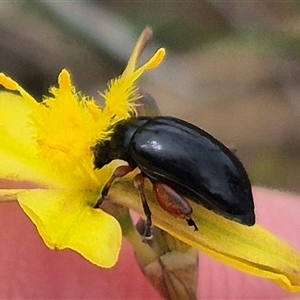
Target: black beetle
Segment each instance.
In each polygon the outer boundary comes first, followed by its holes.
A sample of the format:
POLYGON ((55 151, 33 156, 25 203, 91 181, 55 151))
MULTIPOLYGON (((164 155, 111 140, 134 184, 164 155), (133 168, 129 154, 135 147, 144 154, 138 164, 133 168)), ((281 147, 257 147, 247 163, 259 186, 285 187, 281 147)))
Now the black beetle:
POLYGON ((122 159, 129 164, 118 167, 103 189, 101 196, 95 207, 99 207, 105 198, 114 179, 125 175, 138 167, 142 172, 135 177, 136 185, 140 192, 144 210, 147 218, 144 239, 151 238, 151 214, 143 191, 144 179, 149 178, 152 183, 157 200, 162 207, 173 216, 186 219, 189 225, 197 230, 197 226, 191 218, 192 208, 183 197, 187 197, 193 201, 227 218, 249 226, 255 224, 254 206, 250 182, 244 167, 232 151, 205 131, 185 121, 172 117, 139 117, 123 120, 115 125, 110 140, 98 144, 93 148, 94 154, 94 165, 97 170, 115 159, 122 159))

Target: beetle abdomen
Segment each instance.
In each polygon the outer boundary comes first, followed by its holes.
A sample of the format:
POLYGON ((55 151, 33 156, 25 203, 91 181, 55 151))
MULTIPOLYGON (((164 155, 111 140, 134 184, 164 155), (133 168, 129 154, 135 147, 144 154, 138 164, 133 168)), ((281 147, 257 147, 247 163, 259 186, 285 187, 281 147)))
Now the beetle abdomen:
POLYGON ((151 178, 168 184, 174 188, 177 188, 192 196, 192 200, 218 212, 227 217, 235 219, 247 225, 253 225, 255 221, 254 212, 254 206, 252 197, 251 186, 247 174, 241 163, 231 151, 209 134, 199 128, 181 120, 171 117, 157 117, 150 120, 138 128, 132 137, 130 144, 129 150, 131 157, 142 171, 151 178))

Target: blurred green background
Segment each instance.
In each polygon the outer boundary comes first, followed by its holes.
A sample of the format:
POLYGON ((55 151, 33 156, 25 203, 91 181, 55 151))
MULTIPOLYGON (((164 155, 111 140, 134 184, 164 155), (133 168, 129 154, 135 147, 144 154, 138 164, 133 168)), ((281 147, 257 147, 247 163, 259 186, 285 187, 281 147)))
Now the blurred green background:
POLYGON ((141 87, 155 98, 163 115, 173 115, 191 122, 203 128, 228 145, 234 145, 254 184, 300 192, 300 2, 280 1, 275 2, 265 1, 127 1, 9 1, 0 3, 0 71, 5 72, 22 84, 33 95, 39 99, 48 92, 48 87, 57 83, 58 74, 63 67, 69 69, 78 88, 86 94, 100 98, 96 92, 105 88, 107 81, 121 73, 137 38, 147 24, 154 29, 154 40, 142 57, 142 61, 150 57, 158 47, 166 47, 168 51, 167 59, 160 68, 147 74, 140 83, 141 87))

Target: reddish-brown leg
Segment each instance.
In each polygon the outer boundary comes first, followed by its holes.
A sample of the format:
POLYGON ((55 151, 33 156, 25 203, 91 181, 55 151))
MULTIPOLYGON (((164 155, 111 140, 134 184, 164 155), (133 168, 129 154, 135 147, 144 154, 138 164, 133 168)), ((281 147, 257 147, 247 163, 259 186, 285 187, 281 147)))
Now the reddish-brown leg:
POLYGON ((185 219, 189 226, 193 226, 195 230, 198 230, 197 226, 191 218, 192 209, 190 205, 186 200, 170 187, 168 185, 158 182, 153 182, 153 189, 155 193, 157 199, 161 207, 170 214, 175 217, 185 219))
POLYGON ((113 182, 116 178, 119 178, 124 176, 133 171, 133 170, 130 166, 126 165, 122 165, 122 166, 117 167, 113 174, 109 180, 105 185, 101 193, 101 197, 98 200, 94 207, 95 208, 99 208, 105 199, 113 182))

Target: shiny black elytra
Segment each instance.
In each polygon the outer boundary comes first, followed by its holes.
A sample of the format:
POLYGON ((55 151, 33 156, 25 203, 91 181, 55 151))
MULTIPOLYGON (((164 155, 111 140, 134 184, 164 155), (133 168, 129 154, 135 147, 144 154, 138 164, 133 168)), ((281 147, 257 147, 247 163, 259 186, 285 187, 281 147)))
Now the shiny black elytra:
POLYGON ((161 207, 174 217, 186 219, 188 224, 198 230, 197 226, 191 218, 192 208, 183 197, 187 197, 197 204, 201 204, 226 218, 233 220, 245 225, 251 226, 255 223, 254 206, 250 182, 244 167, 232 151, 208 133, 197 127, 182 120, 172 117, 138 117, 124 120, 116 124, 110 140, 96 145, 93 149, 94 153, 94 162, 95 168, 99 169, 115 159, 122 159, 129 164, 118 167, 103 189, 101 196, 95 207, 99 207, 107 195, 110 187, 114 180, 125 175, 138 167, 141 171, 134 180, 140 193, 145 214, 147 218, 144 235, 144 239, 150 239, 152 235, 151 226, 152 226, 151 213, 143 190, 144 186, 144 179, 148 178, 152 183, 154 192, 161 207))

